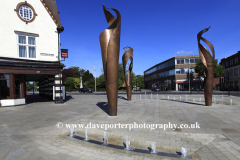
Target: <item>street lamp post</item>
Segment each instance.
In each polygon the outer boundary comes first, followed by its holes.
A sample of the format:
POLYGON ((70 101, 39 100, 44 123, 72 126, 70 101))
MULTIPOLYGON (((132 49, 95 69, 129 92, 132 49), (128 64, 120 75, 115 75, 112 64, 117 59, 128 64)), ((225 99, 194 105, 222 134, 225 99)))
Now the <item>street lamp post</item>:
POLYGON ((94 70, 95 82, 95 93, 96 91, 96 75, 95 64, 94 66, 94 70))
POLYGON ((190 57, 189 59, 189 93, 190 91, 190 57))

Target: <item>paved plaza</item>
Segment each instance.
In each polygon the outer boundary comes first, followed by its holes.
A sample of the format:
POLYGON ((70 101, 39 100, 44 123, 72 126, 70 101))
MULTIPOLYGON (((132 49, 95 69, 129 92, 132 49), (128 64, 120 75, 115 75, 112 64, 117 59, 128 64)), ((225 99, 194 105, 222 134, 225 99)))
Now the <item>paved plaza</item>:
MULTIPOLYGON (((107 128, 108 143, 120 146, 124 145, 127 134, 130 141, 130 148, 146 150, 151 147, 152 142, 156 142, 156 152, 179 154, 182 146, 188 149, 187 155, 191 155, 192 159, 213 160, 234 160, 240 159, 240 104, 239 97, 235 96, 220 95, 213 95, 213 106, 204 106, 204 97, 200 94, 187 95, 187 102, 186 95, 171 94, 158 94, 156 92, 151 95, 142 93, 140 98, 140 94, 133 94, 132 101, 127 101, 124 93, 119 94, 118 101, 118 116, 112 117, 108 115, 107 104, 107 97, 105 93, 88 94, 70 93, 67 94, 67 101, 63 104, 57 104, 39 99, 39 102, 31 102, 35 98, 31 96, 28 105, 5 107, 0 107, 0 159, 13 160, 24 160, 28 159, 35 160, 57 160, 61 159, 66 160, 80 160, 117 159, 122 160, 181 159, 176 158, 151 154, 139 153, 104 146, 95 144, 69 137, 70 129, 66 128, 66 124, 84 124, 86 127, 91 121, 91 124, 135 124, 139 124, 139 127, 128 128, 107 128), (200 128, 195 125, 195 128, 172 128, 162 129, 160 124, 186 124, 190 126, 197 123, 200 128), (146 128, 140 127, 140 124, 148 126, 151 124, 159 124, 156 129, 146 128), (64 123, 61 129, 61 124, 64 123)), ((88 138, 102 143, 104 128, 88 128, 88 138)), ((85 137, 85 128, 75 128, 74 135, 81 137, 85 137)))

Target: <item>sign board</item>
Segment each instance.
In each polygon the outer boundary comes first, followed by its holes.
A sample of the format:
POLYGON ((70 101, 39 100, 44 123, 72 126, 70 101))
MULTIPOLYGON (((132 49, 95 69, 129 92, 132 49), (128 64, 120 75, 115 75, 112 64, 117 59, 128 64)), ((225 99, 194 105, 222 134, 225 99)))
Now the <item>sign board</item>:
POLYGON ((41 56, 54 56, 54 54, 46 53, 40 53, 41 56))
POLYGON ((64 58, 68 58, 68 49, 61 49, 61 57, 64 58))

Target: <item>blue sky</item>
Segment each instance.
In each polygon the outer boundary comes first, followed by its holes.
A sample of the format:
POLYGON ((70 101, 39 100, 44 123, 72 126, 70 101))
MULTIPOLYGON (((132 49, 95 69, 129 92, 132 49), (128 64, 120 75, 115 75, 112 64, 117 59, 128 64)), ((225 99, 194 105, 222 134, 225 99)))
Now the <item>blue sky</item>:
MULTIPOLYGON (((175 56, 194 55, 198 55, 197 33, 201 30, 210 26, 210 30, 202 35, 214 45, 216 57, 220 62, 220 59, 236 53, 240 50, 239 38, 240 39, 240 0, 147 0, 73 0, 69 1, 61 0, 57 0, 58 9, 60 12, 61 23, 65 29, 61 36, 61 48, 69 49, 69 58, 64 62, 67 68, 71 66, 78 66, 91 72, 94 73, 94 64, 95 64, 97 78, 101 73, 102 61, 99 40, 99 36, 108 26, 102 7, 103 3, 109 8, 116 8, 121 13, 121 26, 120 49, 119 60, 121 61, 123 53, 122 49, 126 44, 134 49, 133 69, 133 73, 142 75, 145 70, 156 64, 175 56)), ((109 11, 114 15, 114 12, 109 11)), ((206 45, 202 42, 205 47, 206 45)))

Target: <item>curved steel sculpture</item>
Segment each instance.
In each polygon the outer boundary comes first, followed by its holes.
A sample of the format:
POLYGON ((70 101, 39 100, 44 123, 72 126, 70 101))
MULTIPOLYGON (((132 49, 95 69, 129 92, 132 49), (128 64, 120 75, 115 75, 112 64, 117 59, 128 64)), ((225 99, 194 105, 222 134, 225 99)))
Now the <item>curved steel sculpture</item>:
POLYGON ((207 40, 206 39, 202 37, 202 34, 206 32, 211 28, 209 27, 210 28, 206 28, 200 31, 197 35, 198 44, 199 52, 200 57, 203 64, 204 76, 204 81, 203 86, 204 84, 204 89, 205 105, 207 106, 211 106, 212 104, 212 94, 213 86, 214 70, 214 66, 213 59, 215 59, 215 53, 213 45, 207 40), (211 49, 212 55, 210 53, 207 48, 201 45, 200 40, 204 41, 208 46, 211 49))
POLYGON ((100 35, 100 42, 102 58, 103 66, 105 81, 106 88, 108 101, 109 115, 114 116, 118 115, 117 114, 117 107, 118 87, 118 72, 120 41, 120 36, 121 20, 121 16, 118 10, 117 10, 113 8, 106 8, 104 4, 103 3, 103 8, 106 19, 109 25, 109 27, 103 31, 100 35), (111 9, 116 12, 117 18, 116 18, 108 11, 105 9, 111 9))
POLYGON ((124 50, 124 54, 123 54, 122 58, 124 73, 125 82, 127 91, 127 98, 130 102, 131 101, 132 87, 132 81, 131 76, 133 64, 133 49, 130 47, 126 46, 122 49, 124 50), (126 75, 125 70, 126 72, 126 66, 129 59, 130 59, 131 62, 129 66, 128 73, 128 80, 126 79, 126 75))

